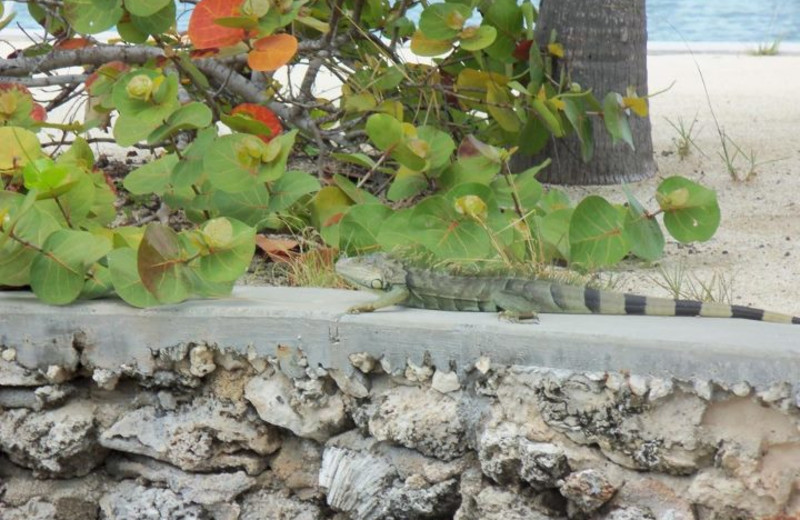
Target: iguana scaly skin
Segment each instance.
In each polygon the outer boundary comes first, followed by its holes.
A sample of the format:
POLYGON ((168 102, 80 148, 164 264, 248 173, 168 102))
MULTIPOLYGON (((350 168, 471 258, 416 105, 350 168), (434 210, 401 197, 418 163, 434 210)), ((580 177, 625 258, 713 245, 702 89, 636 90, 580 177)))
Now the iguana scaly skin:
POLYGON ((461 276, 410 266, 397 259, 382 253, 340 259, 336 265, 336 272, 357 286, 378 292, 382 295, 373 302, 349 308, 352 313, 369 312, 385 307, 395 305, 437 310, 460 311, 500 311, 512 318, 528 317, 535 318, 537 312, 584 314, 674 316, 694 316, 749 319, 770 322, 800 324, 800 318, 743 306, 685 300, 676 300, 603 291, 581 286, 567 285, 545 280, 492 276, 461 276))

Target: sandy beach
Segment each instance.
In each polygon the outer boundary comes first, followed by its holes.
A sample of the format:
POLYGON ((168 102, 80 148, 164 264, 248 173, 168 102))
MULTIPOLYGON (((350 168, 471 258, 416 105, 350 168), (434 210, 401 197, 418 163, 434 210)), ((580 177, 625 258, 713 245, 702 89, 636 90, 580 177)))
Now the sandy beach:
MULTIPOLYGON (((672 87, 650 100, 654 147, 660 173, 654 178, 631 187, 646 207, 655 210, 657 206, 652 196, 661 179, 678 173, 717 190, 722 212, 722 223, 715 237, 705 243, 683 246, 668 240, 665 258, 658 262, 669 274, 683 267, 690 276, 708 283, 716 276, 732 287, 732 302, 800 315, 800 289, 795 285, 800 276, 800 138, 797 130, 800 113, 796 90, 800 82, 800 46, 790 45, 778 56, 753 56, 746 51, 757 45, 715 46, 711 44, 698 44, 695 55, 688 53, 686 44, 652 46, 648 61, 650 92, 657 92, 672 87), (709 103, 726 135, 747 154, 755 158, 754 175, 747 181, 733 181, 719 155, 722 149, 709 103), (694 145, 685 160, 678 156, 676 141, 681 136, 670 124, 682 121, 687 128, 696 120, 691 136, 694 145), (708 92, 704 90, 700 72, 704 77, 708 92)), ((628 262, 610 275, 618 281, 617 289, 655 295, 668 294, 658 284, 663 278, 656 266, 628 262)), ((591 191, 620 202, 624 199, 621 187, 569 188, 576 198, 591 191)), ((0 43, 0 53, 4 56, 24 40, 4 34, 5 41, 0 43)), ((739 156, 734 163, 744 176, 751 169, 749 157, 739 156)), ((50 116, 50 121, 68 116, 69 110, 60 110, 50 116)))

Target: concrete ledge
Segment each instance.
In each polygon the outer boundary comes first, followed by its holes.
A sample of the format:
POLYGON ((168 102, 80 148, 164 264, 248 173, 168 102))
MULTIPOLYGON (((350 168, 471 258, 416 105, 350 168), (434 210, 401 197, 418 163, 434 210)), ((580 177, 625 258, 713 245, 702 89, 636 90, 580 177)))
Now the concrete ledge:
POLYGON ((79 364, 116 371, 125 366, 146 375, 157 369, 154 358, 191 344, 207 344, 259 357, 276 356, 291 370, 291 361, 301 349, 311 367, 332 368, 352 372, 351 354, 368 353, 381 360, 385 370, 401 374, 409 361, 420 366, 428 358, 435 367, 466 373, 484 356, 494 365, 526 365, 578 371, 627 371, 642 375, 708 380, 731 385, 745 381, 758 389, 782 381, 796 382, 800 373, 800 326, 721 319, 562 315, 543 315, 539 325, 507 324, 490 314, 425 311, 397 308, 364 315, 349 315, 344 312, 349 305, 374 297, 370 294, 338 290, 238 287, 231 298, 211 301, 195 301, 157 309, 137 310, 115 300, 84 302, 65 307, 41 305, 27 292, 0 292, 0 346, 15 349, 16 364, 45 374, 50 366, 73 367, 79 364))

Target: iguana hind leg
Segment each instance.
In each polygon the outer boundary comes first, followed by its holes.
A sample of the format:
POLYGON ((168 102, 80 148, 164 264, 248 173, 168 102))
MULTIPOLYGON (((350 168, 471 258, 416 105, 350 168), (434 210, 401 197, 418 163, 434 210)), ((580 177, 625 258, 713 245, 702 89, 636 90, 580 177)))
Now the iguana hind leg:
POLYGON ((353 306, 349 308, 347 312, 351 314, 355 314, 367 312, 372 312, 378 309, 399 304, 405 301, 409 295, 409 291, 403 286, 395 286, 387 292, 382 293, 378 299, 372 302, 353 306))
POLYGON ((492 299, 495 305, 502 310, 499 314, 500 319, 511 322, 518 323, 522 322, 527 323, 538 323, 538 306, 533 302, 527 298, 518 294, 505 291, 499 291, 493 295, 492 299))

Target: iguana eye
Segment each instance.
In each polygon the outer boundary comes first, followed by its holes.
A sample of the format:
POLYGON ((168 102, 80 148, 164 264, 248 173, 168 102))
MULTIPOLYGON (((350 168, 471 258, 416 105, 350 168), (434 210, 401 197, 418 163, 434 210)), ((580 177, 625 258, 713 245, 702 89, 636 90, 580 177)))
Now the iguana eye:
POLYGON ((382 280, 380 279, 373 279, 370 283, 370 287, 373 289, 379 290, 384 288, 384 284, 382 280))

